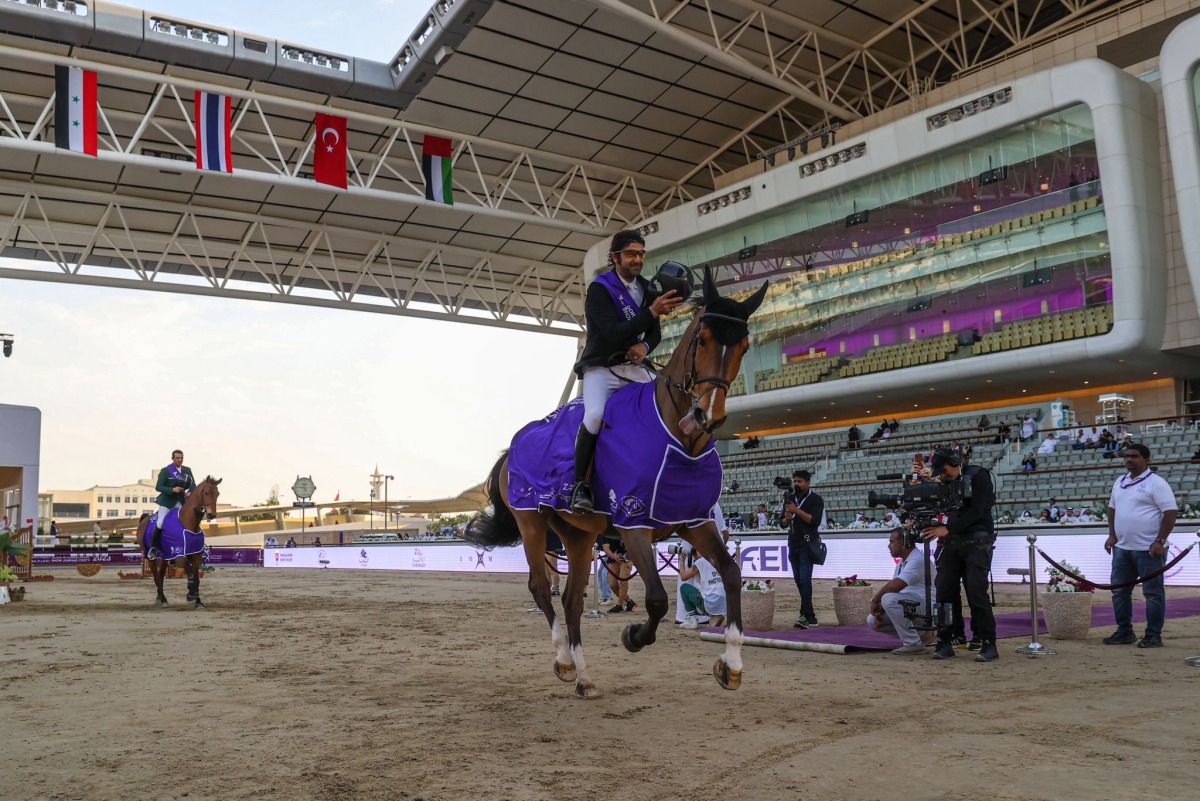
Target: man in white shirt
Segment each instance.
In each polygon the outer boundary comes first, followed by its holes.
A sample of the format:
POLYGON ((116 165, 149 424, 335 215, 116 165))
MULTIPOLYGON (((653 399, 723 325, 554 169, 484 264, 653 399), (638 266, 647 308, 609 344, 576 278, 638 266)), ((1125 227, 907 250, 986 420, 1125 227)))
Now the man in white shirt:
MULTIPOLYGON (((1139 443, 1124 448, 1123 455, 1128 473, 1115 482, 1109 501, 1109 535, 1103 547, 1112 555, 1111 584, 1126 584, 1161 571, 1165 564, 1166 544, 1177 517, 1177 506, 1173 491, 1163 478, 1149 470, 1150 450, 1139 443)), ((1138 642, 1132 626, 1132 586, 1112 590, 1112 601, 1118 630, 1102 641, 1111 645, 1137 643, 1139 648, 1162 648, 1161 632, 1165 618, 1165 591, 1162 573, 1142 583, 1147 619, 1144 637, 1138 642)))
MULTIPOLYGON (((677 589, 677 607, 676 622, 686 629, 695 629, 710 622, 710 615, 727 615, 727 604, 724 586, 719 572, 712 563, 692 550, 685 560, 680 553, 679 583, 677 589)), ((729 532, 720 505, 716 504, 713 511, 713 519, 724 543, 728 543, 729 532)))
POLYGON ((1053 432, 1049 432, 1039 447, 1038 452, 1040 454, 1051 454, 1055 452, 1057 444, 1057 440, 1053 432))
MULTIPOLYGON (((925 652, 927 638, 932 640, 932 633, 919 632, 903 614, 902 601, 915 601, 923 604, 926 596, 925 589, 927 578, 925 561, 920 551, 904 542, 903 529, 897 528, 892 531, 888 544, 889 551, 893 558, 901 560, 895 570, 894 578, 882 586, 871 601, 871 613, 867 619, 868 625, 877 630, 894 630, 903 644, 891 652, 900 655, 921 654, 925 652)), ((931 560, 928 581, 932 581, 936 569, 931 560)))

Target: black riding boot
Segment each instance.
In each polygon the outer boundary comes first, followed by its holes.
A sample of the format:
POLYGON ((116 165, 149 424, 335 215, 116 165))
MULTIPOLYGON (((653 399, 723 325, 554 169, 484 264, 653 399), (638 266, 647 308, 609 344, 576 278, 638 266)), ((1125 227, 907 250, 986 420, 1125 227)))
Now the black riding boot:
POLYGON ((582 515, 591 514, 594 510, 594 505, 591 487, 587 482, 587 477, 590 470, 595 450, 598 435, 590 433, 582 424, 578 431, 575 445, 574 460, 574 476, 575 482, 571 499, 571 511, 582 515))

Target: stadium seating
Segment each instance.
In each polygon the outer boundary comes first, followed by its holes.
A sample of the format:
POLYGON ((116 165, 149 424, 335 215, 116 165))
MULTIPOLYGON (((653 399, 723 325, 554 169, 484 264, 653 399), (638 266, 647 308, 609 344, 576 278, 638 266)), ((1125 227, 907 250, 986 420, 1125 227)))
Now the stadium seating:
POLYGON ((1006 325, 998 331, 984 335, 981 340, 972 346, 972 353, 978 355, 1066 340, 1106 333, 1111 328, 1113 321, 1112 305, 1103 305, 1019 321, 1006 325))
POLYGON ((899 344, 879 347, 869 350, 861 357, 850 361, 838 371, 841 377, 854 376, 946 360, 958 347, 956 334, 951 333, 925 339, 913 340, 899 344))

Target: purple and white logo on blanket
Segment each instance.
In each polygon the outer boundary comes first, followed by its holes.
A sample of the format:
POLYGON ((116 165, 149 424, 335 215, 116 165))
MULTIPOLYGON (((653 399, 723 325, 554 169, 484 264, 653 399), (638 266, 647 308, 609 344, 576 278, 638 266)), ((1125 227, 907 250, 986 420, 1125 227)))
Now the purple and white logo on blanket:
POLYGON ((628 516, 638 516, 643 514, 646 510, 646 505, 642 500, 632 494, 628 494, 621 500, 620 505, 621 510, 628 516))

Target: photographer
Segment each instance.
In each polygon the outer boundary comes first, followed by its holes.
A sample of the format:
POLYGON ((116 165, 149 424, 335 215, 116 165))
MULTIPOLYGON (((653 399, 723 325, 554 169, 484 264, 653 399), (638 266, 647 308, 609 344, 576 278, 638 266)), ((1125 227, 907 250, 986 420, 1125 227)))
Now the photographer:
MULTIPOLYGON (((784 507, 783 526, 788 529, 789 560, 801 600, 800 616, 793 626, 802 629, 819 627, 812 601, 812 577, 814 561, 813 549, 822 547, 819 532, 824 516, 824 500, 810 489, 811 474, 805 470, 796 470, 793 474, 792 488, 784 493, 783 501, 784 507)), ((782 490, 787 485, 786 479, 777 478, 775 482, 782 490)))
MULTIPOLYGON (((710 561, 703 557, 691 546, 685 543, 681 547, 687 551, 680 553, 679 581, 677 595, 677 608, 676 621, 685 629, 695 629, 710 622, 710 615, 723 616, 727 613, 726 593, 720 573, 710 561)), ((727 545, 729 533, 719 503, 713 509, 713 519, 722 538, 723 544, 727 545)))
MULTIPOLYGON (((938 604, 951 603, 958 594, 960 582, 965 584, 968 604, 972 613, 972 634, 982 645, 975 661, 988 662, 997 660, 995 620, 988 595, 989 576, 996 535, 992 515, 995 498, 994 485, 989 471, 978 466, 970 466, 964 472, 960 456, 952 451, 938 450, 931 464, 935 479, 945 483, 964 481, 969 482, 969 493, 964 492, 962 507, 949 513, 946 523, 924 529, 925 541, 941 540, 941 552, 938 558, 936 582, 938 604)), ((956 656, 951 628, 945 626, 939 633, 939 641, 933 658, 942 659, 956 656)))
POLYGON ((892 654, 905 655, 924 653, 927 643, 926 636, 931 636, 932 632, 921 632, 915 629, 912 622, 905 616, 902 601, 925 603, 925 586, 931 578, 926 575, 926 561, 922 555, 905 536, 904 529, 897 527, 892 530, 888 543, 889 552, 893 558, 901 560, 895 570, 894 578, 882 586, 871 601, 871 612, 866 621, 874 630, 893 630, 902 642, 901 647, 894 649, 892 654))

